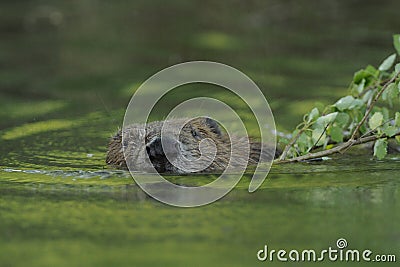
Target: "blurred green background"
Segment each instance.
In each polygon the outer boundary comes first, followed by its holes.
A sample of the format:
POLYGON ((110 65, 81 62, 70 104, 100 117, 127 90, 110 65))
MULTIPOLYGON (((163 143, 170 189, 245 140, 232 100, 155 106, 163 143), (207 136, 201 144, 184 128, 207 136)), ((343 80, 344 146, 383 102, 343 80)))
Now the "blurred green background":
MULTIPOLYGON (((1 0, 0 5, 0 266, 158 266, 248 266, 273 263, 258 263, 255 253, 267 243, 274 248, 296 249, 313 248, 318 250, 334 245, 337 238, 346 237, 352 248, 368 248, 381 253, 399 253, 400 233, 398 229, 400 196, 398 174, 399 159, 394 156, 379 164, 366 154, 342 156, 335 162, 293 165, 274 167, 260 190, 253 194, 247 194, 249 177, 245 177, 236 189, 220 202, 197 209, 177 209, 160 204, 146 197, 126 172, 107 169, 104 162, 108 138, 121 126, 125 109, 135 89, 154 73, 174 64, 192 60, 209 60, 228 64, 242 71, 255 81, 270 102, 279 131, 289 132, 317 102, 328 104, 345 94, 354 72, 368 64, 377 65, 392 52, 392 35, 400 30, 399 12, 400 2, 392 0, 384 1, 277 1, 96 1, 1 0)), ((225 92, 201 88, 207 95, 230 99, 225 92)), ((180 100, 194 96, 193 91, 183 89, 174 95, 180 100)), ((211 178, 207 176, 171 177, 176 180, 191 179, 195 182, 211 178)), ((335 266, 350 266, 344 262, 326 263, 335 266)))

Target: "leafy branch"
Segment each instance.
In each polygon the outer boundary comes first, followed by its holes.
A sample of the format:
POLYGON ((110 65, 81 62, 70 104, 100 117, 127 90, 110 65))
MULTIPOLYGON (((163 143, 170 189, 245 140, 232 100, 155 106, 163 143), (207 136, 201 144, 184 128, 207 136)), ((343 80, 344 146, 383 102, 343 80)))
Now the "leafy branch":
MULTIPOLYGON (((356 140, 349 141, 345 143, 341 144, 330 149, 319 151, 320 152, 310 153, 305 155, 292 158, 283 160, 279 160, 275 162, 277 163, 283 163, 296 162, 305 161, 313 159, 321 158, 337 153, 341 153, 348 148, 353 145, 358 145, 371 142, 374 141, 381 140, 383 140, 378 138, 385 138, 389 137, 385 135, 381 137, 373 136, 371 136, 360 138, 356 140)), ((393 135, 396 136, 400 136, 400 132, 393 135)))
MULTIPOLYGON (((314 108, 303 117, 303 122, 298 125, 293 133, 291 139, 279 138, 281 143, 286 144, 280 157, 274 163, 283 163, 301 161, 319 158, 338 153, 343 153, 350 147, 374 141, 374 156, 381 160, 387 155, 388 138, 395 138, 400 144, 400 114, 397 110, 400 104, 400 63, 395 65, 397 54, 392 54, 384 60, 378 69, 370 65, 354 74, 353 80, 350 85, 350 94, 338 100, 335 104, 326 106, 322 109, 314 108)), ((400 56, 400 34, 393 36, 395 50, 400 56)))

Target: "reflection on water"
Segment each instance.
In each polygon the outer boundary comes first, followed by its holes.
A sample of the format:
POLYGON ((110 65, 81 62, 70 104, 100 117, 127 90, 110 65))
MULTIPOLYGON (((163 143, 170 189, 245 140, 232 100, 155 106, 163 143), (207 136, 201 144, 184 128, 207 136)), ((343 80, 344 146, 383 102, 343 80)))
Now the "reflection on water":
MULTIPOLYGON (((398 17, 399 1, 390 0, 380 4, 375 1, 313 1, 312 5, 301 5, 296 1, 168 1, 168 6, 164 2, 136 1, 33 1, 1 1, 0 7, 0 261, 2 266, 170 266, 186 266, 191 263, 203 266, 251 266, 257 264, 256 253, 266 243, 276 248, 325 248, 341 237, 346 238, 352 248, 369 249, 384 253, 397 253, 400 249, 398 155, 381 162, 372 160, 367 150, 338 156, 329 161, 274 166, 260 189, 250 195, 247 190, 251 175, 245 175, 236 188, 220 201, 202 208, 180 209, 167 206, 151 199, 135 184, 128 172, 105 168, 106 141, 122 124, 124 110, 132 94, 143 81, 156 72, 173 64, 191 60, 212 60, 231 65, 249 75, 263 91, 270 104, 280 131, 290 130, 316 102, 331 103, 344 94, 354 71, 368 64, 379 64, 384 57, 392 53, 391 35, 400 29, 398 17)), ((210 96, 231 104, 243 118, 251 120, 251 113, 237 98, 213 87, 187 86, 178 89, 158 104, 153 119, 160 119, 177 103, 195 96, 210 96)), ((166 176, 173 183, 198 186, 213 180, 215 175, 166 176)), ((331 266, 359 266, 355 264, 335 262, 331 266)))
MULTIPOLYGON (((41 263, 52 258, 61 264, 65 262, 77 264, 84 262, 94 262, 100 257, 103 261, 126 265, 139 262, 149 266, 153 264, 149 257, 158 262, 171 261, 167 265, 173 266, 179 263, 195 262, 206 265, 215 265, 215 260, 232 265, 244 265, 255 261, 255 253, 265 244, 278 248, 293 249, 323 249, 334 244, 338 238, 346 238, 352 248, 368 249, 383 253, 396 253, 400 248, 400 234, 398 230, 400 190, 398 180, 392 178, 398 173, 394 171, 383 171, 378 174, 363 172, 349 176, 328 173, 311 175, 272 175, 261 189, 251 194, 243 187, 248 185, 248 180, 217 203, 200 208, 182 209, 164 205, 150 198, 137 187, 126 180, 121 185, 96 183, 88 185, 79 182, 71 184, 59 182, 50 184, 26 182, 0 182, 0 226, 2 230, 2 251, 8 258, 2 258, 3 263, 15 262, 20 252, 15 247, 24 248, 28 257, 41 263), (156 256, 150 253, 155 249, 159 250, 156 256), (99 257, 99 251, 107 251, 99 257), (72 261, 67 255, 74 255, 72 261), (66 256, 62 251, 69 251, 66 256)), ((359 266, 358 263, 335 264, 331 266, 359 266)))

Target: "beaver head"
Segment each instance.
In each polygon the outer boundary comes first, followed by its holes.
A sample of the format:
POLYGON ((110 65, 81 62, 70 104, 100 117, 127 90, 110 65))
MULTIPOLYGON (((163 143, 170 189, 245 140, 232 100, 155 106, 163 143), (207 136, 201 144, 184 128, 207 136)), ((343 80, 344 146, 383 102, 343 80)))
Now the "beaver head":
MULTIPOLYGON (((147 125, 145 141, 146 145, 145 150, 154 168, 159 172, 183 173, 203 171, 210 166, 213 161, 217 151, 221 145, 227 144, 226 135, 221 130, 217 122, 209 118, 200 117, 193 119, 177 119, 160 122, 151 123, 147 125)), ((224 148, 224 152, 229 152, 230 148, 224 148)))
MULTIPOLYGON (((161 121, 151 122, 145 125, 141 124, 133 124, 123 129, 124 139, 122 143, 122 131, 120 131, 111 139, 107 156, 107 164, 125 168, 127 164, 124 159, 123 150, 124 148, 130 169, 139 170, 147 170, 145 166, 149 159, 154 168, 159 172, 182 173, 202 171, 211 165, 218 151, 226 153, 230 153, 230 145, 226 134, 220 128, 217 122, 207 117, 200 117, 193 119, 174 119, 166 121, 161 121), (138 142, 144 138, 144 142, 138 142)), ((226 158, 223 161, 226 165, 226 158)), ((222 162, 217 163, 221 166, 222 162)))
POLYGON ((118 132, 110 141, 106 162, 110 165, 124 168, 128 165, 130 170, 145 171, 151 171, 151 163, 158 173, 176 173, 180 174, 184 173, 201 172, 223 172, 229 163, 233 166, 246 166, 247 163, 254 164, 258 163, 259 159, 266 160, 272 160, 274 156, 269 154, 261 153, 261 143, 250 140, 250 147, 246 146, 249 141, 246 137, 240 137, 231 136, 231 138, 222 130, 216 121, 206 117, 201 117, 193 119, 175 119, 164 121, 151 122, 145 125, 141 124, 133 124, 118 132), (231 155, 231 146, 233 142, 240 150, 231 155), (123 150, 125 150, 126 162, 124 157, 123 150), (249 154, 245 152, 250 148, 249 154), (124 137, 122 141, 122 130, 124 137))

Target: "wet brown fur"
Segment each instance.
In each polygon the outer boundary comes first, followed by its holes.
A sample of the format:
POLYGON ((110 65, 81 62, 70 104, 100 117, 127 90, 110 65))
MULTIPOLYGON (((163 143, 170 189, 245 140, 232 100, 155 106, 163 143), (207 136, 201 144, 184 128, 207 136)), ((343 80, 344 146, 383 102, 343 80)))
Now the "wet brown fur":
MULTIPOLYGON (((245 146, 239 150, 239 154, 231 155, 231 144, 229 137, 226 133, 221 131, 217 123, 210 119, 201 117, 192 120, 184 119, 177 119, 166 121, 151 122, 146 125, 146 132, 137 130, 145 127, 141 124, 133 124, 117 132, 109 141, 106 163, 114 167, 126 169, 127 167, 123 152, 122 139, 122 131, 124 131, 124 146, 127 152, 128 162, 133 163, 129 166, 135 169, 142 170, 141 165, 147 159, 146 150, 141 144, 136 143, 140 134, 145 135, 144 138, 146 144, 161 136, 161 130, 163 123, 167 123, 167 135, 171 132, 175 131, 184 125, 179 135, 179 141, 184 149, 181 153, 190 158, 198 158, 200 155, 199 144, 204 138, 209 138, 213 141, 217 148, 216 156, 210 165, 200 172, 222 172, 227 166, 229 162, 234 166, 242 166, 242 164, 256 165, 260 159, 263 161, 269 161, 273 159, 275 155, 272 156, 267 154, 260 155, 261 149, 261 143, 250 139, 250 154, 248 159, 243 151, 247 151, 245 146)), ((153 166, 158 172, 181 173, 186 173, 172 164, 166 159, 152 161, 153 166)), ((232 136, 231 140, 240 147, 241 145, 246 143, 246 137, 238 137, 232 136)))

